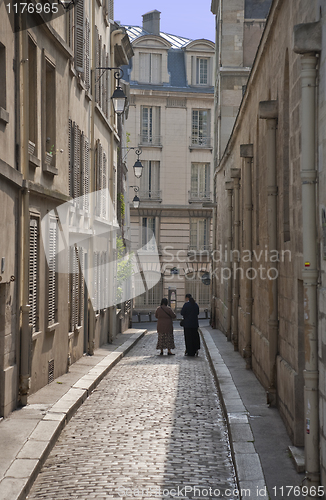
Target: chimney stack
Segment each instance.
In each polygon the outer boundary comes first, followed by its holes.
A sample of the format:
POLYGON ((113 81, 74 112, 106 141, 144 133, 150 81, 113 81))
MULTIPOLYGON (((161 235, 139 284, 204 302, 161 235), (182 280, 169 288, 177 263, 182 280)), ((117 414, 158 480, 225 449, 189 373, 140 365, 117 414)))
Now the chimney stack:
POLYGON ((156 10, 153 10, 143 15, 143 29, 149 33, 157 35, 160 35, 160 14, 162 13, 156 10))

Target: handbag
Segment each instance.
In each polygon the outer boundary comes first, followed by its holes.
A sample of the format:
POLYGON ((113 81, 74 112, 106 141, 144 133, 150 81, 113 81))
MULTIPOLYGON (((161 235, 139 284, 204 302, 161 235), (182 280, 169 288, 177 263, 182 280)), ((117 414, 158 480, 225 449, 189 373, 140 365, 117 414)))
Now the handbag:
POLYGON ((180 322, 180 326, 183 327, 184 325, 184 320, 183 318, 180 322))

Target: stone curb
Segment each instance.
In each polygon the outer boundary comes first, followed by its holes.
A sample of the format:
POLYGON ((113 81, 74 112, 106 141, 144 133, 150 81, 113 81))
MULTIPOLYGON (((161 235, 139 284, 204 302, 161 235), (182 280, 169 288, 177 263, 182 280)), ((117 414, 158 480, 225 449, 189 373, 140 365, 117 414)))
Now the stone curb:
POLYGON ((145 334, 148 330, 140 329, 134 334, 127 341, 105 357, 74 384, 46 413, 33 430, 6 472, 0 483, 0 500, 24 500, 32 486, 45 461, 56 442, 61 432, 70 419, 104 377, 118 362, 145 334))
POLYGON ((229 432, 231 450, 236 472, 239 490, 240 494, 240 498, 247 498, 261 500, 262 496, 262 490, 267 491, 265 480, 259 456, 254 447, 254 439, 248 417, 248 412, 242 401, 239 393, 230 373, 221 356, 209 332, 204 328, 199 328, 206 352, 209 361, 217 384, 229 432))

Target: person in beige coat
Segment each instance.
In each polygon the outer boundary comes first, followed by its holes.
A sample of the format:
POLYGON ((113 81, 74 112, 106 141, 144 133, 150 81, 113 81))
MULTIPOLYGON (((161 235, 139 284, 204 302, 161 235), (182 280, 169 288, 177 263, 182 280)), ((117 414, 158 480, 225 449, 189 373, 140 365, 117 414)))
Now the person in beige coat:
POLYGON ((171 351, 171 349, 175 349, 173 330, 173 320, 176 316, 172 309, 168 306, 168 302, 166 298, 162 298, 161 305, 156 309, 155 316, 158 319, 157 324, 158 340, 157 344, 156 349, 160 349, 160 355, 163 355, 163 349, 168 349, 168 355, 175 355, 171 351))

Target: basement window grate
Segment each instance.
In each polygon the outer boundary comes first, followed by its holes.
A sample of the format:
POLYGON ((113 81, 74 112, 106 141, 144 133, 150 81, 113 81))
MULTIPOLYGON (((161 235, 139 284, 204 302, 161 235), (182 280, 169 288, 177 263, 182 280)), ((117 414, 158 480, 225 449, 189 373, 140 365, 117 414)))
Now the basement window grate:
POLYGON ((54 381, 54 359, 53 359, 48 362, 48 384, 49 384, 54 381))

